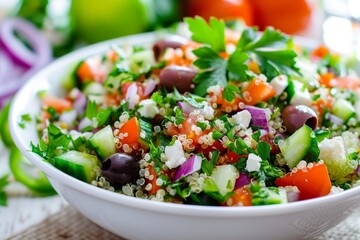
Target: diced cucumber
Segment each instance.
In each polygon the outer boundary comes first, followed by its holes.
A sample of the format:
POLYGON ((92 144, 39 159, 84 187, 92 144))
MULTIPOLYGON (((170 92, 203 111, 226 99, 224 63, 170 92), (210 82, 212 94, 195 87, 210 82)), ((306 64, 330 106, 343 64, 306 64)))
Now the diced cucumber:
POLYGON ((336 100, 331 110, 332 113, 338 117, 346 121, 350 118, 355 115, 355 109, 353 105, 351 103, 344 99, 340 99, 336 100))
POLYGON ((269 187, 262 187, 259 189, 254 193, 252 193, 252 204, 255 205, 264 205, 277 204, 281 204, 288 203, 287 194, 285 189, 283 188, 269 187))
POLYGON ((138 52, 137 52, 132 55, 130 59, 130 69, 132 72, 139 73, 143 72, 147 70, 149 66, 155 65, 156 63, 153 52, 152 50, 146 50, 138 52))
POLYGON ((140 136, 139 141, 141 145, 143 148, 147 148, 149 147, 149 143, 151 142, 153 137, 152 132, 152 124, 140 118, 139 120, 140 130, 140 136))
POLYGON ((328 130, 326 130, 318 129, 320 130, 316 130, 315 133, 316 138, 318 142, 320 142, 326 138, 330 138, 331 134, 332 133, 328 130))
POLYGON ((115 140, 112 129, 110 125, 109 125, 94 134, 89 140, 90 143, 102 160, 109 156, 115 153, 116 151, 116 145, 115 140))
POLYGON ((305 124, 305 125, 292 134, 290 137, 283 141, 279 141, 279 147, 283 155, 286 162, 290 169, 294 168, 301 160, 314 161, 316 162, 318 160, 319 150, 318 143, 315 135, 311 128, 305 124))
POLYGON ((237 169, 232 165, 223 165, 219 166, 216 166, 213 170, 211 177, 215 183, 219 190, 219 193, 223 196, 232 191, 233 191, 235 185, 236 177, 237 179, 239 173, 237 169))
POLYGON ((68 72, 68 73, 64 78, 62 81, 62 84, 65 89, 65 90, 69 91, 74 88, 78 86, 80 86, 79 85, 78 79, 76 73, 80 65, 83 61, 80 61, 82 62, 79 62, 70 67, 70 69, 73 69, 68 72))
POLYGON ((122 83, 128 81, 132 81, 136 79, 134 75, 134 74, 127 72, 124 69, 124 72, 120 72, 118 75, 114 75, 110 74, 105 81, 104 84, 105 89, 110 92, 117 92, 120 90, 121 84, 122 83))
POLYGON ((104 95, 106 92, 102 84, 98 82, 90 82, 84 87, 83 92, 85 96, 92 95, 104 95))
POLYGON ((57 168, 63 172, 68 174, 78 179, 89 183, 95 178, 96 174, 95 169, 100 166, 100 162, 96 156, 86 153, 76 151, 72 150, 55 157, 49 161, 53 166, 57 168))

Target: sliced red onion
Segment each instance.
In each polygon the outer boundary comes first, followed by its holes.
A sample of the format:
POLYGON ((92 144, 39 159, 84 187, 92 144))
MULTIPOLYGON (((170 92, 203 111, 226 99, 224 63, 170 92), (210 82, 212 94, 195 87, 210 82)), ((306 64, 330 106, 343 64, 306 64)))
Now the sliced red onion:
POLYGON ((189 175, 197 171, 201 168, 202 159, 200 156, 194 155, 188 159, 180 166, 176 172, 173 180, 176 181, 181 178, 189 175))
POLYGON ((71 109, 73 110, 65 111, 60 115, 59 120, 62 122, 66 123, 68 126, 72 126, 73 124, 76 119, 77 115, 77 111, 75 109, 71 109))
MULTIPOLYGON (((51 61, 52 57, 51 45, 32 24, 24 20, 17 18, 10 18, 1 22, 0 27, 0 47, 2 47, 2 52, 7 53, 4 55, 7 59, 9 64, 5 66, 1 66, 1 68, 6 70, 7 74, 6 76, 0 76, 0 82, 1 86, 0 91, 0 107, 23 85, 25 81, 35 74, 40 68, 51 61), (33 51, 29 50, 15 35, 15 32, 21 35, 30 45, 33 51), (29 70, 25 72, 24 66, 29 70), (15 63, 15 64, 9 59, 10 57, 15 63)), ((0 64, 6 64, 3 60, 0 64)))
POLYGON ((144 89, 144 96, 147 96, 151 94, 154 90, 156 86, 156 82, 154 80, 150 80, 146 82, 146 85, 144 89))
POLYGON ((355 171, 356 174, 359 175, 360 175, 360 164, 355 171))
POLYGON ((52 57, 51 46, 49 42, 43 37, 41 33, 34 25, 27 21, 19 18, 9 18, 1 22, 0 27, 0 44, 3 48, 6 53, 18 64, 25 67, 29 68, 36 65, 38 66, 42 66, 50 61, 52 57), (26 47, 23 43, 15 34, 16 32, 29 43, 33 51, 26 47))
POLYGON ((125 98, 129 103, 129 109, 133 109, 135 106, 139 101, 139 97, 137 93, 138 88, 136 84, 137 83, 132 83, 127 90, 125 98))
POLYGON ((196 108, 190 104, 185 102, 178 102, 177 104, 179 107, 183 112, 183 113, 188 115, 189 114, 197 109, 198 108, 196 108))
POLYGON ((292 202, 299 201, 300 199, 300 192, 298 191, 289 191, 288 190, 287 195, 288 202, 292 202))
POLYGON ((247 185, 251 183, 251 179, 248 175, 244 173, 240 173, 238 178, 236 179, 235 184, 235 189, 237 189, 247 185))
POLYGON ((84 112, 86 108, 87 100, 85 96, 81 91, 77 91, 74 103, 74 107, 79 114, 85 113, 84 112))
POLYGON ((339 126, 343 125, 344 121, 344 120, 340 118, 335 115, 331 114, 329 114, 329 120, 330 122, 339 126))
POLYGON ((244 109, 250 112, 252 119, 252 125, 257 127, 261 127, 268 132, 269 130, 268 121, 266 115, 266 110, 264 109, 252 106, 245 106, 245 108, 244 109))

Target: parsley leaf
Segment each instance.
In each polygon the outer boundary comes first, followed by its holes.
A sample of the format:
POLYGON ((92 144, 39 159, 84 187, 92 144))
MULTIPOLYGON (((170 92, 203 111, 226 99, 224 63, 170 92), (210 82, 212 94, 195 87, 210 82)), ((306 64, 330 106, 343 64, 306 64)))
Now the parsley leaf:
POLYGON ((239 81, 243 82, 252 79, 252 76, 247 73, 248 67, 246 63, 246 62, 249 58, 248 54, 245 53, 238 50, 236 50, 230 57, 227 64, 228 76, 228 80, 231 81, 239 81))
POLYGON ((239 88, 233 85, 226 85, 222 94, 222 96, 226 101, 231 102, 234 98, 235 100, 236 95, 234 94, 236 93, 240 94, 240 92, 239 88))
POLYGON ((261 141, 257 143, 256 148, 257 152, 259 156, 262 160, 267 160, 270 156, 270 152, 271 148, 269 144, 263 141, 261 141))
POLYGON ((195 94, 202 96, 206 95, 208 87, 216 85, 219 85, 223 87, 227 85, 226 73, 227 61, 219 56, 215 51, 208 47, 200 47, 192 52, 199 58, 194 63, 194 65, 204 70, 198 73, 195 77, 193 81, 197 85, 194 90, 195 94))
POLYGON ((293 50, 277 50, 267 49, 258 50, 254 51, 257 55, 260 61, 260 69, 268 78, 272 78, 282 73, 289 75, 296 73, 299 73, 299 69, 297 68, 295 59, 297 55, 293 50))
MULTIPOLYGON (((277 31, 270 27, 269 27, 260 35, 255 39, 253 39, 253 38, 256 33, 254 33, 254 29, 249 29, 248 32, 250 32, 243 37, 247 38, 245 42, 243 39, 242 44, 248 41, 251 39, 253 40, 242 46, 240 44, 242 52, 243 51, 253 51, 259 48, 269 47, 270 46, 275 43, 280 42, 287 40, 287 38, 281 32, 277 31)), ((239 48, 239 43, 238 46, 239 48)))
POLYGON ((48 143, 47 143, 42 140, 41 139, 39 143, 36 147, 32 142, 31 144, 32 148, 32 152, 36 153, 37 154, 43 158, 47 160, 49 160, 53 157, 57 155, 59 155, 67 150, 71 141, 72 140, 70 136, 63 133, 60 128, 59 128, 55 125, 52 123, 50 123, 47 129, 48 131, 48 143))
POLYGON ((225 51, 225 25, 224 21, 214 18, 210 18, 209 24, 202 18, 198 16, 194 18, 185 18, 185 22, 188 24, 189 28, 192 33, 192 39, 198 42, 210 45, 211 49, 217 52, 221 52, 225 51))
POLYGON ((87 103, 85 112, 85 116, 90 119, 91 119, 97 115, 97 105, 95 101, 92 101, 88 100, 87 103))

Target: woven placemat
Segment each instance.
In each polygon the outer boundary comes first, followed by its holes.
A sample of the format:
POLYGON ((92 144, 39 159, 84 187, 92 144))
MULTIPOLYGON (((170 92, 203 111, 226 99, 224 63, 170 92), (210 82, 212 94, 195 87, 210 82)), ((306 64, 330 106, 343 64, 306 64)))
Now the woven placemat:
MULTIPOLYGON (((33 239, 40 240, 56 239, 79 240, 96 240, 100 239, 113 240, 124 240, 124 239, 115 235, 95 224, 83 216, 70 206, 68 206, 56 214, 48 218, 41 223, 8 239, 11 240, 33 239)), ((318 240, 356 240, 360 239, 360 216, 357 214, 351 216, 342 223, 314 239, 318 240)))

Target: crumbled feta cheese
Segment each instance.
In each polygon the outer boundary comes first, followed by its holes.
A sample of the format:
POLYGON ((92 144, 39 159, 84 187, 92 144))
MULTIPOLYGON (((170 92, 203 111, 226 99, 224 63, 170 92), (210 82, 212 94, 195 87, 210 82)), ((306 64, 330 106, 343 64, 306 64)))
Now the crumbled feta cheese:
POLYGON ((239 112, 238 112, 232 116, 232 121, 236 124, 243 128, 248 128, 251 120, 251 115, 249 111, 248 110, 244 110, 239 112))
POLYGON ((249 172, 259 171, 261 164, 262 159, 258 156, 252 153, 251 152, 248 156, 248 158, 246 164, 246 170, 249 172))
POLYGON ((159 110, 155 101, 151 99, 145 99, 147 100, 143 100, 138 104, 142 107, 137 110, 140 114, 142 116, 148 118, 154 118, 157 113, 158 115, 159 111, 159 110))
POLYGON ((339 136, 337 136, 331 139, 325 139, 319 143, 319 147, 320 151, 319 159, 323 160, 328 168, 329 174, 331 179, 336 181, 337 180, 342 181, 345 177, 354 172, 357 166, 358 165, 356 161, 349 161, 346 157, 346 153, 343 138, 339 136))
POLYGON ((310 106, 312 103, 313 102, 310 94, 307 90, 304 91, 300 90, 296 90, 295 94, 294 95, 291 99, 290 103, 293 105, 303 105, 310 106))
POLYGON ((276 93, 276 96, 279 96, 285 89, 288 85, 288 79, 286 75, 279 75, 271 80, 270 85, 272 86, 276 93))
POLYGON ((165 163, 168 168, 171 169, 178 167, 186 161, 185 155, 183 150, 181 142, 178 140, 176 140, 173 145, 165 147, 165 154, 167 158, 167 160, 165 163))
POLYGON ((320 153, 319 158, 320 159, 324 160, 325 163, 330 162, 345 161, 346 159, 346 154, 344 146, 343 139, 339 136, 337 136, 331 139, 325 139, 321 142, 319 144, 320 153))
POLYGON ((359 134, 356 132, 355 132, 346 131, 342 132, 341 136, 343 140, 346 153, 348 153, 348 154, 358 150, 360 146, 359 141, 359 134))
POLYGON ((214 117, 214 109, 208 104, 210 103, 206 103, 203 109, 203 114, 204 118, 208 120, 212 120, 214 117))
POLYGON ((330 191, 329 195, 340 193, 344 191, 343 189, 337 186, 332 186, 331 190, 330 191))

